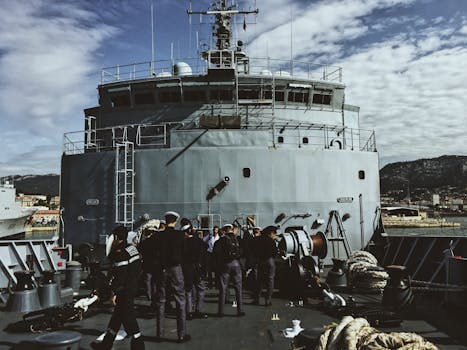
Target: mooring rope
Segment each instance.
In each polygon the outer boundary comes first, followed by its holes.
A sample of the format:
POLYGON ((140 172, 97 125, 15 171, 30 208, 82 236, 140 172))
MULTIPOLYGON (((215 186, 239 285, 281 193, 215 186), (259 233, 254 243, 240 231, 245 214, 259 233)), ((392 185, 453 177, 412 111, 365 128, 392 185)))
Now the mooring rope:
POLYGON ((415 333, 398 332, 384 333, 370 326, 367 320, 363 318, 354 318, 350 316, 344 316, 339 324, 335 323, 325 326, 315 350, 439 350, 434 344, 415 333))
POLYGON ((386 286, 389 275, 384 269, 378 266, 378 261, 371 253, 364 251, 354 251, 351 255, 347 263, 348 266, 350 283, 357 288, 374 291, 381 291, 386 286))

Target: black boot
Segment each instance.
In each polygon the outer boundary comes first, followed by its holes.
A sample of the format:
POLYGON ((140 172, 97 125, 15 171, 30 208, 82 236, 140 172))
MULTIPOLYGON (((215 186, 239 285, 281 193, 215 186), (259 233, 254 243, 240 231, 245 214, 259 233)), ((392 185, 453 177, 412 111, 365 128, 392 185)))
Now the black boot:
POLYGON ((145 345, 140 333, 139 334, 139 335, 136 339, 133 335, 131 338, 131 350, 145 350, 145 345))
POLYGON ((113 344, 116 336, 116 333, 111 330, 108 330, 105 335, 102 341, 101 342, 97 341, 93 341, 90 345, 92 349, 99 350, 111 350, 113 344))

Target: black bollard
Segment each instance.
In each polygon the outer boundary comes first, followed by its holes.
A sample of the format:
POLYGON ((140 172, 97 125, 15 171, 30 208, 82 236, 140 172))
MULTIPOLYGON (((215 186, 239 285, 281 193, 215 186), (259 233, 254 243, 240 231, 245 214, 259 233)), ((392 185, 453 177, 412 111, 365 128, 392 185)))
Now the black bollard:
POLYGON ((340 288, 344 288, 348 286, 347 275, 345 269, 346 260, 338 258, 333 258, 333 268, 329 271, 326 279, 326 283, 331 287, 336 288, 336 287, 340 288))
POLYGON ((26 270, 21 271, 16 271, 14 274, 17 280, 16 285, 9 299, 8 298, 7 309, 8 311, 17 312, 27 312, 39 310, 41 307, 39 299, 38 292, 32 280, 33 276, 33 272, 26 270))
POLYGON ((390 277, 389 281, 384 289, 382 301, 382 304, 387 308, 398 311, 404 309, 406 310, 408 306, 413 305, 414 297, 410 284, 410 277, 408 274, 405 266, 392 265, 385 267, 390 277))

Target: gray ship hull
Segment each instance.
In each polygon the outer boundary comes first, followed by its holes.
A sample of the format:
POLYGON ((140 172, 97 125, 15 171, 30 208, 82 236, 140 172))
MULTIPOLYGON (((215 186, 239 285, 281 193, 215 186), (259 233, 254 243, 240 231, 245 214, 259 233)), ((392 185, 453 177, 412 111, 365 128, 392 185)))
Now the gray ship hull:
MULTIPOLYGON (((367 218, 374 218, 379 204, 378 153, 329 149, 273 147, 212 145, 218 136, 210 137, 208 132, 204 137, 205 141, 195 145, 182 153, 182 147, 141 150, 135 150, 134 203, 135 220, 144 214, 159 219, 166 210, 174 210, 191 219, 198 219, 200 214, 213 214, 213 224, 231 223, 237 218, 242 224, 247 216, 256 218, 256 224, 263 226, 273 224, 275 216, 283 212, 287 214, 308 213, 312 215, 306 220, 291 220, 286 224, 311 226, 316 219, 322 219, 327 222, 330 211, 337 210, 341 216, 347 213, 351 216, 344 224, 352 251, 365 246, 374 231, 374 221, 367 218), (226 177, 230 178, 228 184, 209 201, 205 200, 211 188, 226 177), (242 171, 246 168, 250 168, 250 177, 245 177, 242 171), (359 178, 360 171, 364 171, 364 179, 359 178)), ((101 152, 67 156, 62 158, 62 204, 65 208, 65 222, 68 241, 76 245, 85 242, 102 243, 104 235, 108 234, 115 225, 115 152, 101 152)), ((324 231, 327 224, 323 224, 315 230, 324 231)))

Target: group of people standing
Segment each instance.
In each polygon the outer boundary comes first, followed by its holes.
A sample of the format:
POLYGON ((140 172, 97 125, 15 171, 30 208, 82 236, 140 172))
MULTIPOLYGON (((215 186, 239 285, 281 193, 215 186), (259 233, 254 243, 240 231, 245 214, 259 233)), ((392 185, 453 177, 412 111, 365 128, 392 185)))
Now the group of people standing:
POLYGON ((133 306, 133 301, 137 293, 138 279, 142 267, 148 299, 150 298, 156 314, 156 341, 163 341, 166 305, 169 300, 175 300, 176 305, 178 342, 183 343, 192 339, 186 332, 186 320, 209 317, 203 310, 206 282, 211 286, 216 285, 219 290, 217 317, 223 317, 229 285, 233 284, 237 306, 237 317, 244 316, 243 299, 243 282, 247 269, 254 277, 253 304, 258 305, 262 289, 265 283, 267 289, 265 305, 270 306, 274 286, 275 264, 274 259, 277 253, 275 241, 276 226, 269 226, 262 230, 258 227, 254 228, 252 234, 245 232, 241 240, 238 234, 238 227, 228 224, 220 228, 216 227, 205 237, 202 231, 197 231, 188 219, 181 219, 179 229, 175 228, 180 217, 178 213, 171 211, 164 213, 165 220, 160 220, 157 225, 144 227, 141 240, 137 246, 127 243, 128 230, 123 227, 116 228, 113 233, 113 242, 108 256, 113 265, 111 286, 114 297, 112 298, 115 308, 106 333, 102 342, 94 342, 90 345, 95 349, 111 349, 115 337, 122 323, 131 340, 131 349, 136 350, 144 349, 133 306))

